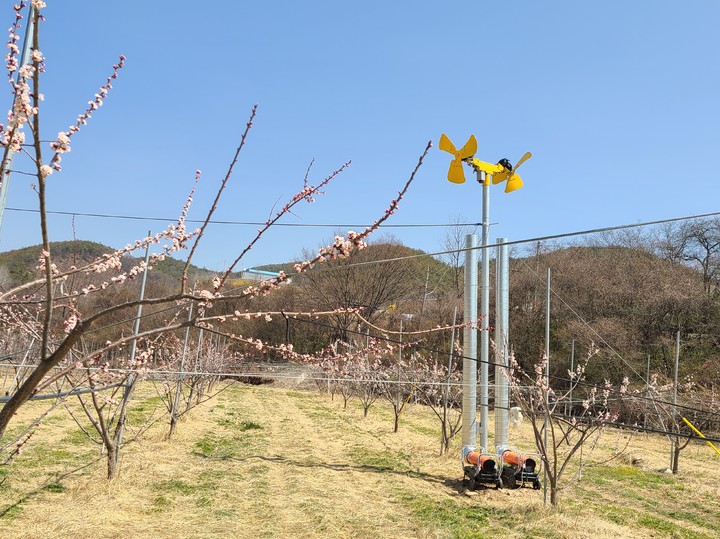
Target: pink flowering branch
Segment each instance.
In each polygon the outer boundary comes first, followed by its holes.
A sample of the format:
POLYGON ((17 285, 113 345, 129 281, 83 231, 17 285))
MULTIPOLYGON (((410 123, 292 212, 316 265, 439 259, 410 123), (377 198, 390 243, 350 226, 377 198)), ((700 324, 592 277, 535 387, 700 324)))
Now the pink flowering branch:
POLYGON ((384 215, 361 233, 357 233, 353 231, 348 232, 347 239, 337 236, 333 245, 320 250, 319 254, 312 260, 301 263, 294 266, 296 272, 303 273, 314 267, 315 264, 338 258, 346 258, 354 248, 363 249, 366 245, 365 240, 396 212, 399 206, 399 202, 403 199, 415 177, 417 172, 422 164, 425 157, 432 146, 432 142, 429 141, 415 168, 404 186, 399 192, 397 198, 392 200, 390 205, 385 211, 384 215))
POLYGON ((309 185, 307 173, 304 179, 304 187, 272 217, 268 219, 252 241, 248 244, 215 284, 215 293, 223 286, 230 274, 241 260, 253 247, 268 230, 286 214, 291 212, 292 208, 303 200, 309 203, 314 202, 314 197, 322 193, 321 189, 323 188, 347 168, 351 162, 346 162, 338 169, 334 171, 316 186, 309 185))
POLYGON ((225 176, 216 194, 216 196, 198 233, 195 241, 191 249, 184 267, 182 277, 182 291, 185 292, 187 284, 187 274, 192 258, 207 227, 218 205, 221 196, 233 172, 234 167, 245 144, 247 136, 253 124, 254 119, 256 115, 258 104, 253 106, 250 117, 243 132, 240 143, 229 166, 225 176))
MULTIPOLYGON (((186 232, 184 222, 187 210, 192 200, 193 189, 190 194, 176 225, 170 224, 167 229, 126 246, 111 253, 106 254, 85 265, 78 268, 73 266, 65 271, 58 271, 51 263, 51 274, 54 282, 60 282, 75 274, 98 275, 113 271, 120 273, 98 285, 91 284, 79 291, 73 291, 64 298, 71 298, 102 290, 114 284, 122 284, 139 276, 143 271, 152 269, 156 263, 161 262, 169 255, 185 248, 189 240, 193 238, 197 232, 186 232), (160 244, 164 242, 159 253, 152 254, 147 266, 143 259, 128 271, 122 272, 122 260, 124 256, 145 248, 153 244, 160 244)), ((38 279, 19 286, 0 294, 0 300, 9 304, 22 302, 8 300, 21 292, 43 283, 45 279, 38 279)), ((44 250, 41 254, 41 262, 44 266, 45 255, 44 250)))
POLYGON ((21 21, 23 18, 21 11, 28 5, 23 1, 22 1, 12 7, 15 12, 15 18, 9 30, 9 36, 7 44, 8 51, 5 58, 6 64, 6 68, 8 72, 8 79, 12 86, 14 84, 13 77, 19 66, 18 56, 21 54, 18 46, 18 42, 20 39, 19 31, 21 27, 21 21))
POLYGON ((198 318, 198 321, 206 323, 216 321, 223 323, 227 321, 252 320, 256 320, 261 319, 267 322, 271 322, 274 316, 281 316, 296 319, 303 317, 316 318, 323 316, 342 314, 357 314, 360 310, 356 308, 341 308, 329 311, 311 311, 299 312, 277 311, 265 311, 251 312, 247 311, 243 312, 237 310, 232 314, 210 316, 198 318))
POLYGON ((358 318, 366 325, 371 328, 386 334, 401 335, 405 336, 410 335, 422 335, 451 330, 456 329, 465 329, 463 328, 474 329, 479 331, 487 329, 480 326, 480 319, 447 326, 439 326, 422 330, 410 331, 395 331, 380 327, 373 324, 359 314, 358 313, 358 318))
MULTIPOLYGON (((275 345, 253 337, 226 331, 210 323, 223 323, 242 319, 272 321, 272 316, 282 315, 295 319, 305 317, 318 318, 322 316, 330 316, 335 315, 339 312, 355 312, 355 310, 338 309, 333 311, 289 312, 276 311, 245 313, 237 311, 233 314, 199 318, 194 320, 166 326, 170 329, 175 329, 192 324, 216 335, 223 336, 228 340, 245 346, 253 355, 274 353, 287 360, 301 362, 321 367, 325 371, 335 371, 336 367, 369 355, 373 358, 393 358, 398 351, 416 346, 418 342, 396 343, 390 344, 380 339, 370 339, 367 348, 352 350, 345 353, 338 353, 334 346, 329 346, 312 354, 303 354, 296 352, 291 344, 283 344, 275 345)), ((116 341, 105 348, 94 353, 105 353, 120 341, 116 341)), ((146 336, 152 332, 142 332, 141 337, 146 336)), ((67 372, 75 367, 71 365, 66 368, 67 372)), ((64 373, 58 373, 53 378, 60 377, 64 373)), ((47 383, 53 382, 50 378, 47 383)))
MULTIPOLYGON (((400 202, 407 192, 432 145, 431 140, 427 145, 416 166, 406 183, 399 193, 397 198, 392 200, 390 205, 385 211, 384 215, 361 233, 351 231, 344 237, 337 235, 333 244, 322 248, 314 258, 294 265, 295 272, 299 274, 304 273, 311 269, 317 264, 340 258, 346 258, 354 249, 361 250, 366 247, 366 239, 397 211, 400 202)), ((259 285, 245 288, 242 293, 243 296, 260 296, 265 295, 290 279, 290 276, 281 271, 278 276, 268 280, 261 281, 259 285)), ((295 203, 312 194, 311 190, 318 189, 310 187, 310 191, 304 190, 293 199, 295 203)), ((216 292, 220 288, 234 266, 234 264, 220 280, 216 281, 215 286, 216 292)), ((341 168, 333 174, 339 173, 343 169, 341 168)), ((326 180, 332 179, 333 175, 326 180)), ((317 187, 322 187, 323 183, 317 187)))
POLYGON ((67 153, 71 151, 70 144, 72 136, 80 130, 82 126, 86 125, 92 114, 102 106, 104 101, 112 87, 112 81, 117 79, 119 70, 123 68, 126 60, 125 56, 120 55, 118 63, 113 65, 113 71, 111 75, 107 77, 106 83, 102 85, 92 100, 88 101, 88 107, 83 113, 79 115, 75 123, 69 127, 68 131, 59 132, 56 140, 50 144, 51 149, 55 152, 48 167, 45 171, 46 175, 52 174, 52 170, 60 171, 61 154, 67 153))
POLYGON ((34 24, 32 38, 32 71, 33 91, 32 95, 33 103, 32 109, 23 111, 32 117, 32 124, 34 135, 34 149, 39 189, 38 194, 44 263, 45 267, 45 310, 43 320, 42 342, 40 352, 41 361, 45 360, 49 353, 49 339, 52 320, 54 287, 52 282, 53 272, 50 254, 50 246, 45 193, 46 178, 41 167, 42 161, 42 151, 39 134, 40 130, 40 124, 39 103, 40 99, 39 88, 39 74, 43 66, 44 60, 39 48, 39 24, 40 16, 38 8, 32 11, 34 18, 34 24))
POLYGON ((12 109, 8 113, 8 128, 0 124, 0 144, 4 147, 2 161, 0 168, 0 185, 6 180, 6 176, 9 172, 9 164, 14 153, 20 152, 26 136, 22 130, 23 126, 34 112, 30 106, 30 89, 26 79, 31 77, 32 66, 28 65, 19 73, 17 84, 14 79, 14 75, 19 66, 18 57, 20 53, 17 43, 20 39, 19 30, 21 26, 20 22, 23 18, 21 11, 27 5, 24 1, 14 5, 15 19, 9 30, 9 37, 7 45, 8 51, 6 58, 6 67, 8 71, 8 79, 12 87, 13 99, 12 109))

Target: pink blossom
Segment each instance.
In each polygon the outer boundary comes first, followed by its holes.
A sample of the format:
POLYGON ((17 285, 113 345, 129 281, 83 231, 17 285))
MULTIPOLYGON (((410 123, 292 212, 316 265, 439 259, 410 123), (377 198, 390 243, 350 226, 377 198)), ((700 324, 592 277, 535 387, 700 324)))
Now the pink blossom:
POLYGON ((57 153, 63 153, 70 152, 70 137, 71 133, 65 132, 59 132, 57 136, 57 141, 50 143, 51 148, 57 153))
POLYGON ((64 322, 64 331, 69 334, 76 326, 78 321, 76 315, 72 313, 64 322))

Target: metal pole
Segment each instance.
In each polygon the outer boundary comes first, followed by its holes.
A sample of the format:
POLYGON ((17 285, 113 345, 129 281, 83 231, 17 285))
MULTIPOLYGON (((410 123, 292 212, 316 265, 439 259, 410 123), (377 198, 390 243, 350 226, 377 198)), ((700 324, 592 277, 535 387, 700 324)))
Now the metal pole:
POLYGON ((674 406, 673 410, 673 414, 675 414, 675 407, 677 403, 677 395, 678 373, 679 364, 680 348, 680 331, 678 330, 676 334, 676 352, 674 374, 674 378, 673 401, 674 406))
MULTIPOLYGON (((372 380, 371 376, 375 376, 371 372, 369 360, 369 346, 370 342, 369 331, 369 326, 366 330, 366 343, 365 366, 365 372, 364 376, 366 380, 372 380)), ((364 400, 363 405, 365 406, 364 413, 366 415, 368 408, 368 404, 370 396, 371 384, 369 383, 363 383, 363 394, 364 400)))
POLYGON ((497 238, 498 243, 496 261, 496 298, 495 341, 496 345, 495 360, 496 364, 495 369, 495 436, 496 452, 500 454, 504 450, 508 448, 509 438, 508 428, 509 418, 508 374, 509 358, 509 263, 507 238, 497 238))
MULTIPOLYGON (((180 371, 178 375, 178 380, 176 386, 176 391, 173 404, 171 418, 173 422, 177 421, 177 410, 179 405, 179 401, 184 369, 189 337, 190 326, 187 326, 186 329, 183 348, 180 365, 180 371)), ((191 301, 189 306, 188 321, 192 321, 194 303, 191 301)), ((193 286, 193 296, 195 292, 195 286, 193 286)))
POLYGON ((398 379, 396 395, 397 403, 397 412, 399 413, 400 408, 401 404, 401 371, 402 355, 403 333, 403 316, 401 313, 400 318, 400 334, 399 338, 400 342, 398 356, 398 379))
MULTIPOLYGON (((10 173, 12 166, 14 154, 10 151, 6 161, 4 170, 0 171, 0 231, 1 233, 9 185, 10 173)), ((33 34, 35 26, 34 19, 35 8, 31 3, 28 15, 28 21, 23 43, 23 47, 21 52, 19 68, 28 63, 33 34)), ((20 82, 20 69, 18 69, 18 76, 17 81, 20 82)), ((8 131, 12 129, 12 126, 8 126, 8 131)))
POLYGON ((466 246, 464 276, 464 320, 465 326, 463 340, 463 392, 462 427, 463 461, 466 454, 476 448, 477 428, 476 420, 477 398, 477 329, 471 325, 477 324, 477 300, 478 278, 477 249, 478 239, 477 235, 466 235, 466 246))
MULTIPOLYGON (((569 414, 572 415, 573 411, 573 390, 576 382, 571 376, 569 396, 569 401, 570 401, 569 405, 570 409, 569 410, 569 414)), ((570 369, 571 373, 574 373, 575 344, 575 340, 573 338, 571 345, 571 356, 570 360, 571 364, 571 368, 570 369)))
POLYGON ((203 372, 203 360, 202 356, 203 350, 203 338, 204 332, 203 328, 200 328, 198 338, 198 347, 196 357, 196 364, 195 369, 198 371, 203 372))
MULTIPOLYGON (((650 399, 650 382, 649 384, 650 376, 650 362, 651 358, 649 353, 647 360, 646 379, 646 398, 650 399)), ((643 415, 643 426, 647 428, 647 411, 643 415)))
MULTIPOLYGON (((550 310, 551 288, 551 270, 547 268, 546 304, 546 317, 545 340, 545 385, 549 388, 549 371, 550 349, 550 310)), ((549 421, 549 391, 545 390, 545 411, 544 434, 544 443, 546 459, 549 461, 548 439, 549 421)), ((544 468, 544 479, 543 483, 544 497, 544 505, 547 505, 547 464, 544 468)))
MULTIPOLYGON (((452 365, 454 353, 455 333, 455 328, 457 320, 457 306, 455 306, 454 311, 451 335, 450 351, 448 361, 448 369, 447 382, 445 387, 443 405, 443 421, 447 421, 447 409, 449 397, 449 389, 451 381, 452 365)), ((442 455, 445 448, 444 445, 444 440, 441 440, 441 447, 440 454, 442 455)))
POLYGON ((451 375, 453 358, 454 354, 455 330, 456 323, 457 319, 457 305, 454 309, 453 322, 453 326, 451 332, 451 336, 450 351, 448 361, 448 376, 447 383, 445 388, 444 397, 444 409, 447 410, 447 403, 449 399, 449 388, 451 380, 451 375))
POLYGON ((490 293, 489 274, 490 261, 488 248, 489 224, 489 202, 490 184, 488 175, 486 173, 482 187, 483 194, 482 203, 482 224, 481 237, 482 253, 481 286, 482 286, 479 318, 480 322, 480 399, 481 415, 480 419, 481 439, 481 446, 487 450, 488 446, 488 405, 489 365, 489 297, 490 293))
MULTIPOLYGON (((139 333, 140 324, 143 308, 142 302, 138 306, 136 318, 133 325, 133 340, 131 340, 129 361, 131 367, 134 363, 137 346, 137 336, 139 333)), ((145 254, 145 266, 142 277, 139 298, 141 302, 144 298, 148 272, 147 268, 149 261, 149 256, 150 244, 148 243, 145 254)), ((125 385, 123 400, 125 406, 129 403, 136 378, 136 374, 129 374, 128 378, 125 385)), ((117 440, 117 451, 115 452, 116 464, 120 452, 119 450, 122 444, 126 415, 123 415, 119 420, 117 440)), ((152 231, 148 231, 149 237, 152 231)))
MULTIPOLYGON (((147 268, 149 261, 149 255, 150 244, 147 244, 144 261, 145 265, 141 282, 140 295, 140 302, 144 299, 147 277, 148 273, 147 268)), ((134 320, 133 331, 134 337, 138 336, 143 307, 140 303, 138 307, 136 319, 134 320)), ((132 339, 130 349, 130 362, 132 363, 135 359, 137 344, 136 338, 132 339)), ((148 231, 148 237, 151 235, 152 231, 148 231)))
POLYGON ((429 265, 426 271, 426 273, 425 288, 421 308, 421 315, 424 315, 425 308, 428 291, 429 279, 429 265))
MULTIPOLYGON (((674 375, 673 396, 673 423, 675 423, 676 417, 677 393, 679 360, 680 352, 680 331, 678 330, 676 334, 676 349, 674 375)), ((675 446, 677 442, 676 438, 671 438, 670 470, 674 472, 675 470, 675 446)))

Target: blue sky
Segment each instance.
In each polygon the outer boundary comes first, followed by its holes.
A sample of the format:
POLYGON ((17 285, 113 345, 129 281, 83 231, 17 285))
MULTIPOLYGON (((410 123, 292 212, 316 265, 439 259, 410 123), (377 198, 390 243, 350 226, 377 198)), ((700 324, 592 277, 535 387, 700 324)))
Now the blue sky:
MULTIPOLYGON (((52 139, 81 113, 122 53, 128 60, 104 106, 75 138, 60 173, 49 177, 48 209, 57 211, 165 218, 161 221, 75 217, 52 216, 51 240, 86 239, 121 247, 176 218, 199 168, 204 175, 189 218, 203 217, 234 152, 253 104, 260 104, 255 124, 215 219, 227 221, 263 221, 299 189, 309 162, 314 159, 310 182, 316 183, 347 160, 353 163, 313 205, 302 204, 285 223, 365 224, 377 219, 406 180, 429 139, 436 143, 391 224, 446 224, 458 216, 469 222, 481 221, 481 189, 473 180, 458 186, 445 180, 450 157, 436 147, 443 131, 460 147, 471 133, 479 139, 478 159, 495 162, 504 156, 515 162, 526 150, 535 154, 521 169, 526 187, 506 196, 499 185, 491 190, 491 239, 502 236, 515 240, 587 229, 720 211, 716 158, 720 147, 720 3, 711 1, 501 2, 433 2, 420 0, 388 2, 236 2, 48 0, 40 40, 47 67, 41 90, 46 96, 41 118, 44 139, 52 139)), ((243 267, 287 261, 322 245, 338 227, 276 228, 246 258, 243 267)), ((213 225, 194 263, 218 270, 232 261, 254 234, 256 226, 213 225)), ((0 252, 41 242, 37 215, 7 209, 0 237, 0 252)), ((405 245, 439 252, 446 228, 386 228, 405 245)), ((11 180, 7 208, 38 208, 30 178, 15 174, 11 180)), ((0 9, 8 27, 13 20, 9 2, 0 9)))

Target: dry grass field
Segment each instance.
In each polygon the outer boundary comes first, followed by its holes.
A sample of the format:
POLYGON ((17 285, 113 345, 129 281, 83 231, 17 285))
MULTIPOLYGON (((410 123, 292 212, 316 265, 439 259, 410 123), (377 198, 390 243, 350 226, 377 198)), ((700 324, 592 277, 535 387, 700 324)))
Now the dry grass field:
MULTIPOLYGON (((537 537, 559 538, 650 537, 717 538, 720 528, 720 459, 704 444, 692 444, 682 453, 679 476, 665 475, 670 444, 662 437, 605 431, 592 454, 582 456, 588 464, 613 457, 609 462, 583 467, 582 476, 569 475, 559 509, 544 508, 542 490, 483 488, 470 492, 463 488, 457 448, 450 456, 438 456, 439 428, 430 410, 414 404, 403 415, 399 434, 392 433, 392 413, 379 401, 364 419, 358 403, 351 401, 345 410, 342 401, 317 392, 268 386, 232 385, 181 421, 174 440, 166 441, 167 424, 146 386, 135 401, 131 418, 137 426, 154 416, 161 418, 141 439, 127 446, 122 456, 120 478, 107 482, 104 462, 96 447, 60 408, 47 417, 22 456, 0 469, 0 529, 7 538, 292 538, 352 538, 537 537)), ((525 424, 511 431, 511 444, 531 450, 530 427, 525 424)), ((25 408, 12 426, 16 429, 41 409, 40 403, 25 408)))

